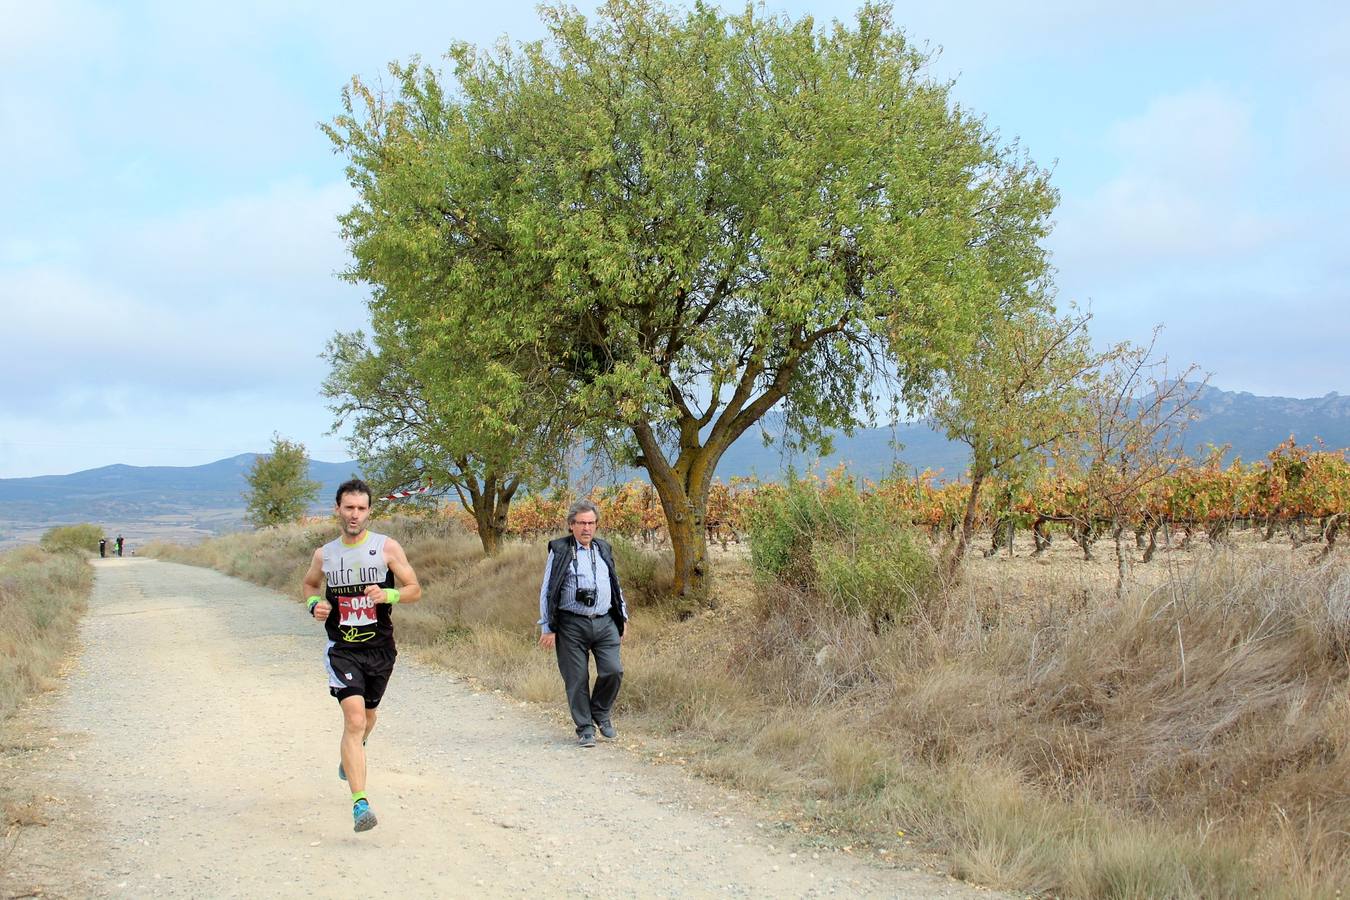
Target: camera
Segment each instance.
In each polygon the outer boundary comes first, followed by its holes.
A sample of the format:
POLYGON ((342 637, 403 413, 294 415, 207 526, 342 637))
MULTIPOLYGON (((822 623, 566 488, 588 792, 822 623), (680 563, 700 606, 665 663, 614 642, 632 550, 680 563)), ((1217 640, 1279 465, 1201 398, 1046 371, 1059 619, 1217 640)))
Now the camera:
POLYGON ((578 587, 575 594, 576 602, 581 605, 587 607, 593 607, 596 602, 596 588, 582 588, 578 587))

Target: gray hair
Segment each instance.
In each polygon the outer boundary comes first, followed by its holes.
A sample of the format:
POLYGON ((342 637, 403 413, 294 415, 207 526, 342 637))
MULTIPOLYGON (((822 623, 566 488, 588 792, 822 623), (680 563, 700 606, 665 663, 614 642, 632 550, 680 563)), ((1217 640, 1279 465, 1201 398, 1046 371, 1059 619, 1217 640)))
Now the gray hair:
POLYGON ((567 523, 570 527, 574 522, 577 515, 583 512, 589 512, 594 513, 597 523, 600 517, 598 508, 593 502, 587 499, 580 499, 571 504, 567 513, 567 523))

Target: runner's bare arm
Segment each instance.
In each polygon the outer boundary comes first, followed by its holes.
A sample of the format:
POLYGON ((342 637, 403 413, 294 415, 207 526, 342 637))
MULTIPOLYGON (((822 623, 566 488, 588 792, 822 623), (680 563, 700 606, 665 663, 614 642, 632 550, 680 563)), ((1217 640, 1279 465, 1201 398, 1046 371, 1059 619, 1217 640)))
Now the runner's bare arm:
MULTIPOLYGON (((324 597, 324 587, 323 558, 322 547, 315 551, 311 564, 302 581, 302 586, 303 595, 306 599, 313 596, 324 597)), ((331 610, 331 606, 326 599, 322 599, 315 606, 312 612, 315 619, 322 622, 326 620, 331 610)))
MULTIPOLYGON (((404 550, 396 540, 389 538, 385 544, 385 559, 388 566, 395 576, 400 603, 413 603, 420 599, 422 591, 414 571, 408 561, 404 550)), ((386 602, 385 590, 372 584, 366 590, 366 595, 377 603, 386 602)))

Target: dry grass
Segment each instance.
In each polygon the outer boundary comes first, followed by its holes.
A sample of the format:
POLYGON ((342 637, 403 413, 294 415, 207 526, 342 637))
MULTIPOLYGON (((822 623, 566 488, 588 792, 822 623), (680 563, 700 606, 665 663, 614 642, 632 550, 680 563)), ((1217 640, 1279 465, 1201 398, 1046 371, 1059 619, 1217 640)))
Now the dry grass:
MULTIPOLYGON (((83 614, 93 583, 93 572, 82 553, 67 552, 49 553, 33 546, 0 554, 0 678, 0 756, 17 755, 34 750, 28 735, 15 734, 3 727, 23 700, 51 686, 83 614)), ((34 792, 31 784, 17 782, 12 778, 0 776, 0 870, 5 867, 5 856, 12 851, 23 828, 46 824, 43 801, 34 792)))
POLYGON ((905 626, 879 635, 835 621, 807 597, 780 590, 765 595, 749 651, 739 657, 759 688, 815 716, 822 733, 832 720, 845 722, 853 740, 844 752, 823 740, 812 763, 818 820, 881 836, 893 826, 946 851, 956 871, 983 882, 1074 896, 1250 896, 1253 892, 1322 897, 1350 880, 1350 755, 1350 703, 1346 698, 1348 578, 1343 563, 1309 567, 1301 558, 1219 553, 1112 604, 1109 589, 1081 604, 1047 603, 1031 614, 1007 616, 1010 597, 982 596, 986 583, 950 595, 905 626))
MULTIPOLYGON (((897 627, 876 629, 797 590, 755 586, 742 557, 722 557, 714 605, 698 613, 661 599, 660 560, 622 560, 636 627, 625 645, 625 683, 619 710, 627 733, 648 735, 707 775, 777 799, 802 829, 891 850, 921 849, 941 853, 955 873, 979 882, 1066 897, 1323 897, 1350 881, 1350 662, 1350 574, 1337 556, 1318 566, 1299 555, 1261 548, 1173 555, 1137 572, 1134 591, 1114 602, 1111 564, 1005 559, 972 560, 963 586, 935 599, 897 627)), ((534 646, 542 547, 510 546, 496 559, 484 560, 470 536, 401 538, 427 590, 425 602, 399 610, 399 639, 445 665, 525 700, 562 707, 554 659, 534 646)))
POLYGON ((9 716, 25 698, 45 688, 57 670, 85 608, 93 582, 93 571, 81 555, 70 553, 47 553, 33 546, 0 555, 0 668, 0 721, 9 716))

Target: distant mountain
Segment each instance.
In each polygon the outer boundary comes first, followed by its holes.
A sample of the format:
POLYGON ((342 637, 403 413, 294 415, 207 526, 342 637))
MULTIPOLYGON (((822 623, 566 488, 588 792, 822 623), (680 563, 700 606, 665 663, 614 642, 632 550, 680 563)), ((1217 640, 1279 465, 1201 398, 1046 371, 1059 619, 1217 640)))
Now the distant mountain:
MULTIPOLYGON (((196 467, 140 467, 117 464, 59 476, 0 479, 0 522, 21 522, 31 524, 54 524, 80 521, 116 523, 120 522, 188 518, 195 521, 219 521, 239 528, 245 506, 246 476, 259 454, 243 454, 196 467)), ((323 484, 315 510, 328 509, 336 486, 357 472, 357 464, 310 461, 309 477, 323 484)))
MULTIPOLYGON (((1292 435, 1300 445, 1321 443, 1328 449, 1350 448, 1350 398, 1334 392, 1319 398, 1303 399, 1258 396, 1245 392, 1232 392, 1201 385, 1193 407, 1196 417, 1185 430, 1184 445, 1192 459, 1205 459, 1209 446, 1226 447, 1225 460, 1259 461, 1292 435)), ((910 472, 927 468, 940 472, 943 480, 963 477, 970 457, 966 445, 952 442, 926 424, 908 423, 891 428, 860 429, 852 436, 834 435, 834 452, 817 463, 800 457, 780 456, 774 447, 766 448, 745 438, 729 450, 718 470, 721 477, 756 474, 765 479, 776 478, 790 463, 800 470, 828 471, 843 462, 858 477, 874 480, 888 475, 897 465, 910 472)))
POLYGON ((967 466, 968 450, 964 444, 950 441, 924 423, 902 423, 892 427, 856 429, 852 436, 839 432, 832 435, 832 452, 824 457, 785 452, 777 442, 766 447, 757 433, 748 434, 729 449, 718 466, 718 475, 725 481, 733 477, 756 477, 765 481, 780 479, 790 468, 799 474, 814 472, 822 474, 843 464, 853 475, 866 480, 878 480, 898 470, 911 474, 928 468, 940 473, 945 480, 961 477, 967 466))
MULTIPOLYGON (((258 455, 244 454, 197 467, 139 467, 115 465, 64 475, 0 480, 0 544, 30 540, 50 525, 77 522, 103 523, 108 529, 139 527, 139 535, 195 535, 243 528, 245 475, 258 455)), ((1228 456, 1256 462, 1292 434, 1301 445, 1321 441, 1329 448, 1350 447, 1350 398, 1334 393, 1311 399, 1264 397, 1203 387, 1194 406, 1198 417, 1187 431, 1186 446, 1195 458, 1204 458, 1207 445, 1230 446, 1228 456)), ((922 423, 905 423, 892 428, 859 429, 852 436, 835 434, 833 452, 821 460, 782 452, 777 444, 765 447, 754 430, 727 451, 716 473, 724 481, 740 475, 777 480, 789 469, 823 472, 842 464, 860 478, 878 479, 894 471, 936 470, 946 479, 962 477, 967 464, 967 450, 922 423)), ((310 462, 310 477, 324 485, 313 510, 327 511, 335 486, 358 471, 357 463, 310 462)), ((620 478, 640 477, 641 472, 621 473, 620 478)))
POLYGON ((1333 392, 1319 398, 1303 399, 1258 396, 1245 392, 1229 392, 1206 386, 1201 388, 1195 407, 1198 417, 1186 431, 1186 446, 1194 458, 1203 458, 1207 445, 1230 446, 1228 458, 1239 457, 1245 462, 1260 461, 1277 445, 1292 436, 1301 444, 1323 443, 1327 449, 1350 448, 1350 398, 1333 392))

